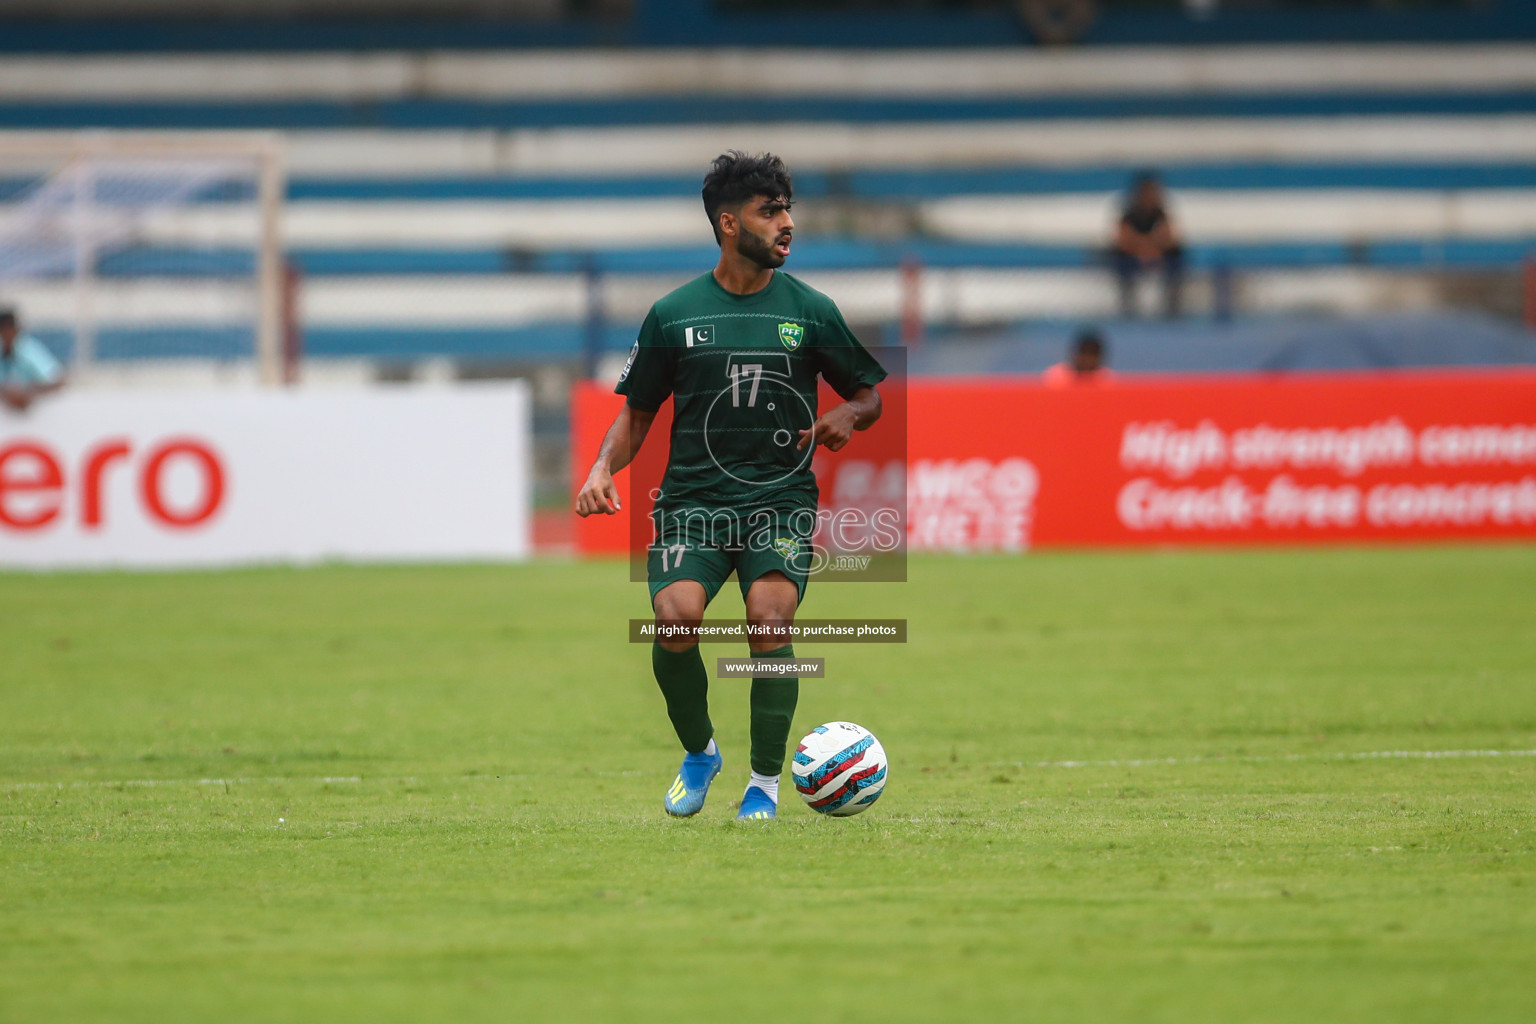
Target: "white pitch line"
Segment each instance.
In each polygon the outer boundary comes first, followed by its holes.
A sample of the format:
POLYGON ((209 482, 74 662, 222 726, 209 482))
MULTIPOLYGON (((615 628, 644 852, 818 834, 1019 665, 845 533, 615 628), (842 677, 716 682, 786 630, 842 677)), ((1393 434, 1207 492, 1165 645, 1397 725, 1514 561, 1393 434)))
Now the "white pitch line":
POLYGON ((1306 761, 1344 761, 1382 759, 1445 759, 1519 757, 1536 757, 1536 750, 1471 750, 1385 751, 1330 753, 1297 753, 1276 755, 1228 756, 1223 755, 1138 759, 1041 761, 1043 762, 1009 762, 1010 766, 1022 768, 1137 767, 1173 766, 1212 763, 1260 763, 1306 761))
MULTIPOLYGON (((1432 759, 1515 758, 1536 757, 1536 749, 1491 750, 1400 750, 1333 753, 1295 753, 1275 755, 1203 756, 1134 759, 1044 761, 1038 762, 1004 762, 1005 766, 1020 768, 1154 767, 1223 763, 1267 763, 1309 761, 1346 761, 1388 759, 1432 759)), ((258 777, 179 779, 93 780, 47 782, 36 781, 0 783, 3 790, 86 788, 120 788, 304 783, 309 784, 357 784, 368 782, 383 784, 413 784, 422 781, 419 777, 322 776, 316 777, 268 776, 258 777)), ((461 780, 495 780, 533 778, 531 773, 505 773, 497 775, 456 776, 461 780)), ((629 777, 655 774, 646 770, 586 773, 598 777, 629 777)))

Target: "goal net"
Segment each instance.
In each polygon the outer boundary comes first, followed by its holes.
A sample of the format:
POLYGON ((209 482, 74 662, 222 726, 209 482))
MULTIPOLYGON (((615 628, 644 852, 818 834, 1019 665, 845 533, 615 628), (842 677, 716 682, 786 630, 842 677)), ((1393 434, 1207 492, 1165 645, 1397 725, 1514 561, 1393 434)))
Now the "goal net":
POLYGON ((15 307, 24 329, 42 339, 70 368, 72 376, 90 378, 146 363, 209 363, 233 375, 278 384, 285 376, 285 276, 279 238, 284 172, 280 137, 266 133, 0 133, 0 304, 15 307))

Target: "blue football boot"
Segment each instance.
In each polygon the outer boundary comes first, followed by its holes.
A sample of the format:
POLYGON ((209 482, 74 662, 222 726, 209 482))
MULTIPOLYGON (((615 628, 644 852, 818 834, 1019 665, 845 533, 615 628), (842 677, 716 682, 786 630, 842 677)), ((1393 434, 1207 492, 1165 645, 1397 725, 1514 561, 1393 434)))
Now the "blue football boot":
POLYGON ((758 786, 748 785, 740 805, 737 820, 763 820, 776 818, 776 802, 758 786))
POLYGON ((678 774, 669 788, 664 799, 664 808, 668 814, 681 817, 696 815, 703 807, 711 781, 721 772, 723 759, 717 747, 716 754, 690 753, 685 755, 678 774))

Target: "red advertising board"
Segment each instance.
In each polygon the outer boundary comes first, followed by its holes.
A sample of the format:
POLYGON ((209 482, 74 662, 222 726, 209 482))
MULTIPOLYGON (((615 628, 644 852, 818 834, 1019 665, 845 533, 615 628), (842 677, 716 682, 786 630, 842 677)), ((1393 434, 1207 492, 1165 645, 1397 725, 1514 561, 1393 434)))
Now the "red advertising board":
MULTIPOLYGON (((1469 537, 1536 537, 1536 373, 1522 371, 1452 372, 1126 380, 1095 388, 1046 388, 1031 379, 913 380, 907 383, 905 490, 909 550, 1012 550, 1056 546, 1353 542, 1469 537)), ((888 474, 879 446, 861 436, 818 470, 825 504, 839 505, 848 482, 888 474)), ((582 476, 621 400, 592 384, 575 394, 573 443, 582 476)), ((579 546, 589 552, 625 550, 628 516, 582 523, 579 546)), ((654 433, 658 458, 666 433, 654 433)))

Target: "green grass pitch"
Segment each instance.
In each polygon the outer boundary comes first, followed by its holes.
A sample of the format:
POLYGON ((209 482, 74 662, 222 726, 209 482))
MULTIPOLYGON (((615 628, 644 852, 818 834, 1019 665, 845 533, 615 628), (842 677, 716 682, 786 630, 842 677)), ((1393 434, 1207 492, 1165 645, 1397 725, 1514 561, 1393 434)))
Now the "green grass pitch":
MULTIPOLYGON (((841 717, 873 728, 892 756, 891 785, 869 814, 822 820, 787 790, 782 818, 765 826, 731 820, 747 771, 745 683, 715 682, 714 709, 727 768, 700 817, 671 821, 660 808, 679 755, 649 673, 648 649, 624 643, 626 618, 644 613, 645 595, 617 563, 0 577, 0 1021, 985 1021, 1533 1021, 1536 1011, 1536 547, 1484 546, 1243 553, 1084 554, 914 560, 908 584, 812 586, 805 615, 908 617, 908 646, 801 646, 828 659, 828 679, 804 683, 796 732, 841 717), (1480 756, 1376 756, 1393 752, 1471 752, 1480 756)), ((740 614, 731 586, 711 611, 740 614)))

